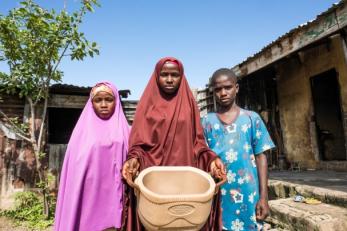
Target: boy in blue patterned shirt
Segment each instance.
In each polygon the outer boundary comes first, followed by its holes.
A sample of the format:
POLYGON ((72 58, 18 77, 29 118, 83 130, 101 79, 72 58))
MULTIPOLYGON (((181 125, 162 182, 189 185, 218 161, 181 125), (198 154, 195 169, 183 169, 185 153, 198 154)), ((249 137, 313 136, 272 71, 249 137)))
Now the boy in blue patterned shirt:
POLYGON ((222 201, 221 200, 223 227, 226 230, 246 231, 251 230, 262 230, 262 222, 269 213, 267 183, 268 179, 267 164, 267 160, 263 152, 275 147, 262 120, 257 113, 239 108, 235 101, 239 88, 236 75, 229 69, 223 68, 216 71, 211 78, 211 86, 213 87, 218 107, 217 112, 208 114, 202 118, 202 123, 206 139, 209 146, 223 161, 226 165, 227 177, 227 182, 221 187, 222 201))

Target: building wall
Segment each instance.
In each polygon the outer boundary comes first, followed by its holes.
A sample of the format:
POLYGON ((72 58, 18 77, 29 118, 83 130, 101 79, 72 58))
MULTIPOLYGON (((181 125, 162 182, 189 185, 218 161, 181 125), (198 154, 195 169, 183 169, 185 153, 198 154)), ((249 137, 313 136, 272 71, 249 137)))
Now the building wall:
POLYGON ((207 87, 205 88, 201 89, 191 89, 192 91, 192 93, 196 101, 197 105, 200 110, 200 115, 202 116, 207 114, 208 113, 216 110, 215 107, 215 103, 214 99, 213 94, 209 88, 207 87))
MULTIPOLYGON (((0 114, 0 208, 6 208, 13 205, 11 197, 14 192, 26 190, 24 189, 35 187, 35 157, 33 151, 27 143, 23 141, 1 123, 7 120, 0 114)), ((21 99, 14 95, 1 94, 0 110, 10 117, 18 117, 19 121, 28 119, 27 107, 24 99, 21 99)), ((48 110, 54 108, 63 109, 78 109, 82 110, 89 96, 81 95, 74 95, 72 92, 70 95, 56 94, 51 94, 48 106, 48 110)), ((45 151, 49 154, 47 158, 49 170, 54 176, 59 176, 59 172, 63 161, 66 148, 66 143, 50 143, 48 139, 45 151)), ((131 124, 136 109, 137 101, 130 101, 122 100, 123 109, 129 123, 131 124)), ((53 181, 51 187, 56 189, 59 181, 53 181)), ((72 131, 74 125, 70 128, 65 128, 66 131, 63 135, 72 131)), ((47 139, 47 133, 44 133, 44 139, 47 139)), ((63 123, 67 119, 62 117, 63 123)), ((47 116, 49 121, 50 119, 49 112, 47 116)), ((46 128, 50 124, 46 123, 46 128)))
MULTIPOLYGON (((14 192, 21 191, 26 187, 34 187, 34 158, 32 150, 28 147, 27 143, 19 140, 19 137, 4 126, 3 122, 8 120, 4 117, 0 115, 0 208, 9 208, 13 203, 13 199, 11 196, 14 192)), ((0 104, 1 111, 11 118, 17 117, 18 121, 22 121, 24 117, 24 110, 25 100, 18 97, 7 95, 1 95, 2 102, 0 104)))
POLYGON ((347 151, 347 36, 345 35, 344 37, 340 37, 338 38, 340 41, 341 47, 338 51, 338 56, 339 58, 337 60, 340 71, 339 79, 340 87, 341 101, 343 113, 345 142, 345 147, 347 151))
POLYGON ((338 79, 341 90, 340 94, 342 100, 341 104, 343 111, 347 112, 347 68, 343 50, 341 36, 331 36, 327 42, 307 49, 298 53, 294 54, 280 62, 277 69, 278 73, 278 96, 280 116, 285 152, 289 161, 300 162, 302 166, 310 168, 317 167, 319 161, 318 150, 316 142, 316 133, 313 115, 313 106, 310 82, 310 77, 314 76, 334 68, 338 73, 338 79))

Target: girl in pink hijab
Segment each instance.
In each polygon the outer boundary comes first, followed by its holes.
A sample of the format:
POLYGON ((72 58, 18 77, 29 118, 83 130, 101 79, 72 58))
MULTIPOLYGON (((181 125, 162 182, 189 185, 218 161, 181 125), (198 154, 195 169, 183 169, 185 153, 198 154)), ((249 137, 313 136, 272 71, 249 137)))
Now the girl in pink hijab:
POLYGON ((123 184, 121 178, 121 169, 127 153, 129 131, 129 127, 122 109, 117 89, 111 84, 107 82, 103 82, 97 84, 91 91, 90 97, 83 110, 70 138, 62 167, 54 227, 54 231, 99 231, 112 228, 116 229, 121 227, 122 201, 123 203, 123 184))

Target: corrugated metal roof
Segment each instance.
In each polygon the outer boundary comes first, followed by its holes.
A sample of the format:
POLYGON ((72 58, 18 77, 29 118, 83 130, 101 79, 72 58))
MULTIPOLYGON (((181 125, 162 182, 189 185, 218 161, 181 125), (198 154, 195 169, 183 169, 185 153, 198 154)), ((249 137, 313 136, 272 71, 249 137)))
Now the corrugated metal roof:
POLYGON ((62 94, 66 94, 77 95, 75 94, 82 95, 89 95, 89 93, 92 87, 84 87, 68 84, 55 84, 50 87, 50 93, 62 94))
POLYGON ((300 25, 281 36, 279 37, 274 41, 273 41, 258 52, 247 58, 243 61, 232 68, 232 69, 236 69, 238 66, 242 66, 255 59, 274 45, 279 43, 283 40, 299 32, 300 31, 305 29, 309 27, 316 22, 322 18, 336 10, 336 9, 345 5, 346 0, 340 0, 342 1, 333 4, 330 8, 316 16, 316 18, 305 23, 300 25))
MULTIPOLYGON (((90 91, 91 91, 92 87, 76 86, 77 85, 65 84, 53 84, 50 88, 50 93, 60 94, 73 95, 89 95, 90 91)), ((130 93, 131 95, 131 91, 127 89, 125 90, 120 90, 118 91, 122 98, 127 98, 130 93)))

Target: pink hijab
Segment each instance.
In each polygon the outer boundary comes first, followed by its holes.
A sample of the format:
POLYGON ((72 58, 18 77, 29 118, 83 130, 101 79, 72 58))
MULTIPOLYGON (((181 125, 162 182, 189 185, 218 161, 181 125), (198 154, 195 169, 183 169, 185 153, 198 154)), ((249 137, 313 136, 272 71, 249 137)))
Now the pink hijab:
POLYGON ((112 116, 107 120, 100 119, 95 113, 92 106, 91 97, 87 102, 73 131, 67 148, 61 173, 57 205, 56 209, 54 231, 93 230, 101 230, 112 227, 119 228, 121 224, 123 184, 121 180, 121 168, 125 160, 128 147, 129 126, 124 115, 119 97, 118 90, 111 83, 103 82, 96 85, 103 84, 113 90, 116 102, 115 110, 112 116))

